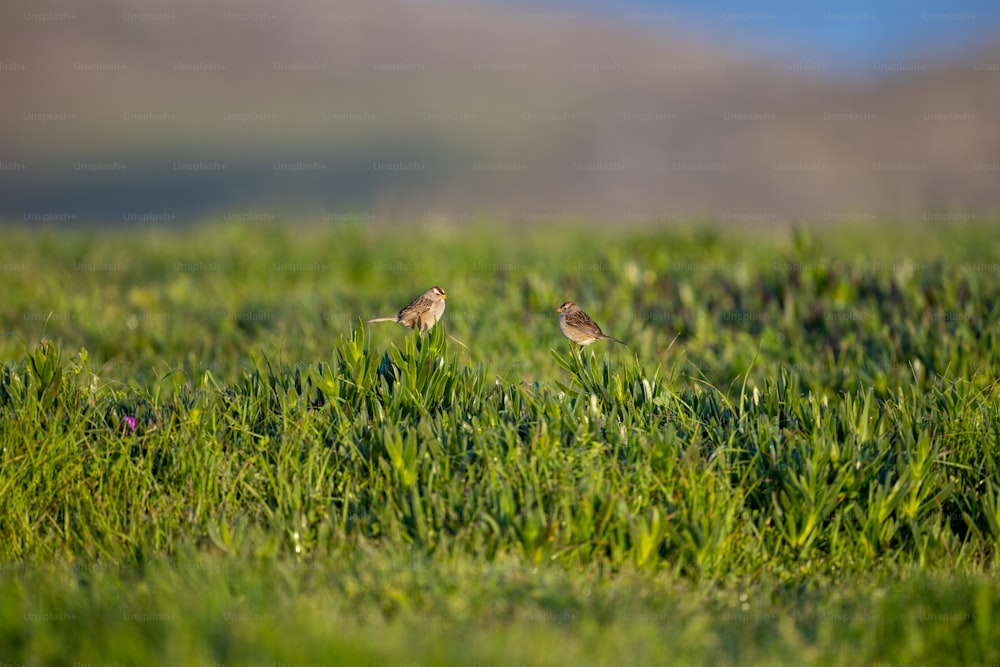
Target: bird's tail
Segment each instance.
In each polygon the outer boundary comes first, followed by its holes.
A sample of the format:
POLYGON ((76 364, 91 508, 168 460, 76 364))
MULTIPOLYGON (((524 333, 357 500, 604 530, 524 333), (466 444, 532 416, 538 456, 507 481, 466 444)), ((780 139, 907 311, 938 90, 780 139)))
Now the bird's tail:
POLYGON ((388 317, 383 317, 375 318, 367 320, 368 324, 369 323, 388 321, 396 322, 398 318, 395 316, 390 316, 388 317))
POLYGON ((605 335, 604 338, 608 340, 611 340, 620 344, 628 346, 627 345, 627 343, 617 338, 611 336, 605 335))

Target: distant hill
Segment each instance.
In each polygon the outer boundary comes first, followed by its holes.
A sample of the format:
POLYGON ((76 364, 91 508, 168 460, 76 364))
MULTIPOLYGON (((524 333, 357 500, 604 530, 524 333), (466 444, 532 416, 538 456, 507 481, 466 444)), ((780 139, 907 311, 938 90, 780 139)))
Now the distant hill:
POLYGON ((3 10, 0 42, 0 218, 36 221, 69 217, 127 223, 181 221, 214 215, 244 218, 298 215, 458 218, 491 215, 532 224, 555 218, 630 220, 697 215, 738 222, 770 223, 792 218, 825 221, 899 215, 962 219, 1000 208, 1000 50, 949 63, 918 61, 871 63, 880 83, 857 83, 836 78, 819 63, 749 61, 723 46, 589 22, 563 12, 385 0, 207 3, 179 0, 166 6, 96 0, 66 9, 38 9, 35 3, 3 10))

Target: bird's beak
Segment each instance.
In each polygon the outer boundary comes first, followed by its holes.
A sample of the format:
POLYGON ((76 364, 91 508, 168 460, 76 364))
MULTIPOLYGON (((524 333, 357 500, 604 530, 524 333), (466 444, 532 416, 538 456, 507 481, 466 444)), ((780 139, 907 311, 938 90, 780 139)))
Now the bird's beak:
POLYGON ((558 313, 561 313, 563 309, 562 310, 562 306, 561 306, 556 309, 557 314, 558 313))
POLYGON ((441 294, 441 299, 445 299, 447 298, 447 294, 441 294))

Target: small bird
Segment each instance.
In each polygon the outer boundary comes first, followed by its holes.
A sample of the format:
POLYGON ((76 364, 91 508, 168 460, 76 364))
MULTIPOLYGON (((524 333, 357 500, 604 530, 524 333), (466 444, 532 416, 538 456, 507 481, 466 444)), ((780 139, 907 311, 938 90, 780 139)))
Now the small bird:
POLYGON ((369 319, 368 323, 387 321, 396 322, 422 333, 432 328, 442 316, 445 309, 446 292, 440 287, 436 286, 429 289, 415 299, 395 316, 384 317, 369 319))
POLYGON ((561 331, 570 340, 584 347, 599 340, 611 340, 621 344, 626 345, 624 341, 603 333, 599 326, 574 302, 569 301, 562 304, 557 310, 560 314, 558 322, 561 331))

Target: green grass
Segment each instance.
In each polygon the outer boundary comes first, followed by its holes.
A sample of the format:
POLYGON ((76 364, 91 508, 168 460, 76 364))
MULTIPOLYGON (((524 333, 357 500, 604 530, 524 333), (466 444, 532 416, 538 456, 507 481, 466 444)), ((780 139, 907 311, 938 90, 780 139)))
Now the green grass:
POLYGON ((984 663, 1000 661, 1000 581, 995 557, 1000 543, 1000 288, 1000 241, 991 227, 845 229, 747 234, 690 228, 583 233, 564 226, 519 234, 434 228, 400 234, 354 227, 208 226, 183 230, 147 229, 112 232, 10 230, 0 255, 5 291, 0 314, 0 575, 0 663, 542 665, 984 663), (391 323, 364 325, 365 317, 391 314, 434 283, 450 294, 444 320, 423 338, 391 323), (572 298, 629 347, 596 344, 580 354, 557 331, 555 306, 572 298))

